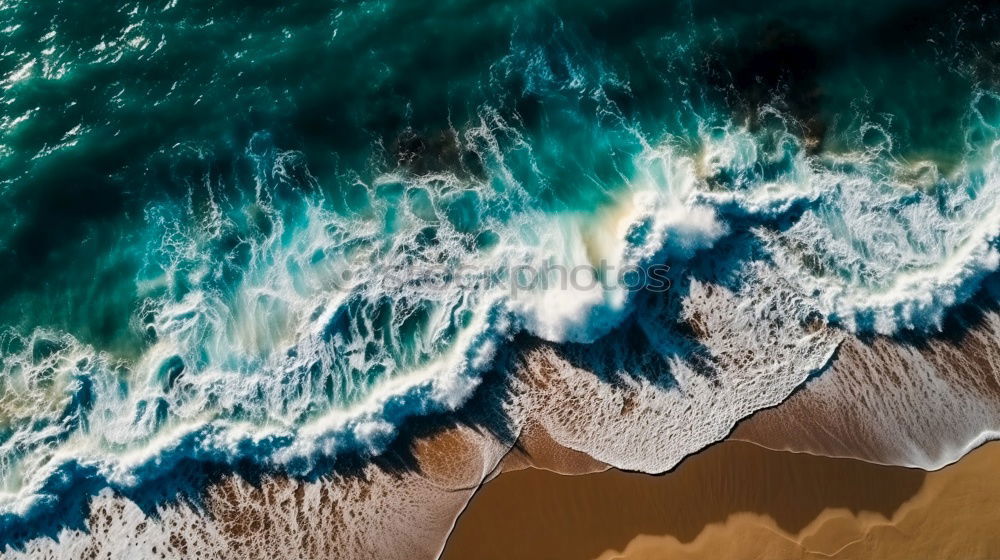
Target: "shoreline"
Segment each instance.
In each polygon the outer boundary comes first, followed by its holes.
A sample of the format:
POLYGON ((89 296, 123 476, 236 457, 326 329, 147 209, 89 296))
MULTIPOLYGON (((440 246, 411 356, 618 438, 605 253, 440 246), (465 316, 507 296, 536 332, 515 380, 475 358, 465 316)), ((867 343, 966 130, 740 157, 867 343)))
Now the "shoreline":
MULTIPOLYGON (((966 446, 969 427, 1000 426, 994 363, 1000 365, 994 339, 1000 328, 1000 315, 990 309, 958 342, 940 336, 920 348, 884 339, 866 342, 850 338, 822 375, 809 380, 776 405, 755 411, 701 446, 683 434, 692 427, 713 425, 717 417, 673 415, 683 403, 669 386, 654 386, 652 376, 620 377, 599 362, 569 358, 540 343, 520 349, 515 374, 489 376, 459 414, 427 416, 408 423, 404 433, 387 452, 371 460, 346 463, 326 477, 304 481, 275 477, 248 480, 231 475, 211 485, 197 503, 178 500, 158 505, 155 513, 122 497, 103 495, 94 501, 86 527, 63 527, 56 543, 45 536, 29 540, 22 551, 6 550, 4 558, 61 557, 83 551, 138 556, 190 549, 208 551, 211 557, 239 559, 358 557, 463 560, 454 551, 483 502, 499 486, 513 485, 508 497, 518 507, 545 496, 546 489, 512 484, 518 478, 549 477, 576 488, 550 518, 589 512, 607 517, 584 530, 566 529, 558 532, 564 539, 593 538, 581 558, 609 560, 600 554, 630 554, 670 546, 691 548, 699 535, 754 534, 753 540, 795 549, 811 521, 817 524, 807 545, 832 550, 825 542, 887 524, 901 504, 918 493, 911 473, 925 471, 891 465, 914 450, 930 453, 966 446), (799 521, 772 516, 785 525, 769 526, 748 504, 761 495, 742 494, 743 502, 729 502, 716 482, 730 480, 722 489, 743 486, 729 469, 758 465, 752 472, 764 477, 767 464, 786 465, 784 478, 768 487, 795 480, 808 469, 786 467, 790 464, 812 464, 813 480, 836 480, 840 474, 828 465, 853 465, 854 470, 882 473, 883 487, 898 490, 885 507, 876 507, 849 493, 857 507, 872 514, 837 512, 837 501, 814 499, 799 521), (655 496, 658 486, 687 479, 689 488, 704 490, 685 511, 701 513, 701 526, 680 526, 682 539, 670 545, 671 528, 658 525, 674 514, 655 503, 628 504, 613 495, 588 492, 588 480, 608 478, 633 489, 652 485, 639 495, 655 496), (594 457, 633 457, 637 455, 668 471, 660 476, 617 470, 594 457), (724 458, 728 449, 753 449, 751 461, 724 458), (629 521, 609 539, 607 523, 629 521), (937 397, 958 406, 942 409, 937 397), (895 437, 909 427, 908 440, 895 437), (615 508, 596 507, 602 499, 615 508), (679 457, 684 446, 693 451, 679 457)), ((504 532, 492 548, 502 550, 521 541, 513 530, 504 532)), ((511 508, 507 514, 489 516, 493 525, 531 514, 511 508)), ((472 544, 476 560, 486 560, 481 537, 472 544)), ((968 454, 970 458, 1000 446, 988 443, 968 454)), ((965 470, 965 458, 942 471, 965 470)), ((718 415, 722 409, 708 407, 693 412, 718 415)), ((741 384, 731 389, 737 397, 751 389, 741 384)), ((800 511, 794 502, 775 511, 800 511)), ((689 434, 706 439, 711 435, 698 430, 689 434)), ((524 560, 530 560, 533 550, 521 550, 524 560)), ((979 488, 978 493, 985 496, 994 488, 979 488)), ((725 308, 707 301, 707 309, 725 308)))
POLYGON ((1000 482, 985 476, 1000 458, 1000 442, 988 442, 950 466, 930 472, 915 468, 879 465, 856 459, 823 457, 803 452, 775 451, 757 444, 728 439, 688 458, 674 470, 659 476, 613 470, 573 476, 534 468, 505 473, 484 485, 461 515, 440 559, 445 560, 509 558, 532 559, 592 560, 674 558, 909 558, 913 557, 987 559, 989 550, 1000 550, 1000 535, 994 537, 987 530, 1000 522, 1000 482), (964 525, 963 539, 946 538, 964 525), (907 543, 898 535, 916 533, 907 543), (962 543, 974 543, 971 550, 962 543))

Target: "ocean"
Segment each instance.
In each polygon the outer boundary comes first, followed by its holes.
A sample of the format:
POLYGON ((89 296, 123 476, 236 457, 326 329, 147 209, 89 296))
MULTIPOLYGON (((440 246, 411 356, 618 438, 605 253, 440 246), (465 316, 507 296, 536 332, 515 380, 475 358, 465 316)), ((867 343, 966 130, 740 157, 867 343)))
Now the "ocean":
MULTIPOLYGON (((85 501, 105 489, 136 497, 191 462, 303 478, 316 476, 343 455, 377 456, 414 417, 453 412, 528 339, 544 341, 579 357, 579 377, 598 359, 611 371, 654 371, 659 387, 731 395, 726 413, 694 399, 721 423, 688 439, 713 442, 741 417, 778 402, 830 360, 842 334, 918 338, 939 332, 950 311, 975 297, 1000 264, 1000 80, 996 7, 986 3, 905 2, 543 1, 160 1, 0 0, 0 387, 0 532, 6 545, 82 519, 85 501), (771 349, 766 361, 738 358, 747 348, 771 349)), ((602 456, 609 463, 656 473, 673 454, 659 454, 602 456)))

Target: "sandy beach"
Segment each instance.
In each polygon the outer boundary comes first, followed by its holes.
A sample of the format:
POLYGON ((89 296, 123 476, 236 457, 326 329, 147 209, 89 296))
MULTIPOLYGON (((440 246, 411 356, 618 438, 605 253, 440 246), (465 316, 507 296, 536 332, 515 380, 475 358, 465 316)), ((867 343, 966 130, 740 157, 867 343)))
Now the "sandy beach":
POLYGON ((691 457, 670 473, 656 476, 612 470, 570 477, 537 468, 506 472, 484 486, 461 516, 442 557, 446 560, 519 558, 545 560, 702 558, 707 559, 871 558, 988 559, 1000 556, 1000 535, 994 529, 1000 521, 1000 484, 992 473, 1000 455, 1000 443, 989 443, 954 464, 934 472, 878 465, 854 459, 832 458, 767 449, 752 443, 728 440, 691 457))

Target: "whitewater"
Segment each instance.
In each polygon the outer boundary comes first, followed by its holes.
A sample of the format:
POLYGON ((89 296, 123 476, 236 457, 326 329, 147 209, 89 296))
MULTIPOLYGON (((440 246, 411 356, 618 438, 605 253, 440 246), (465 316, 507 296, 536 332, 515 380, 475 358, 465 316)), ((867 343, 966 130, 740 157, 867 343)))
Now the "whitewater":
MULTIPOLYGON (((57 492, 69 465, 116 488, 139 484, 144 472, 166 470, 179 459, 251 461, 292 474, 308 474, 316 458, 359 447, 374 455, 392 438, 395 427, 411 415, 456 408, 467 398, 497 350, 521 330, 553 342, 594 342, 635 312, 628 288, 596 284, 576 292, 563 286, 528 287, 514 294, 506 283, 427 284, 418 274, 383 289, 389 266, 473 266, 494 276, 508 274, 513 267, 557 262, 571 268, 602 260, 623 267, 665 262, 678 271, 691 259, 713 259, 713 246, 732 232, 750 232, 767 252, 770 267, 793 284, 804 309, 814 309, 843 329, 891 334, 903 329, 934 329, 949 307, 969 299, 981 278, 998 267, 998 142, 991 136, 947 176, 930 162, 904 163, 886 157, 880 147, 828 157, 804 155, 800 140, 783 128, 753 134, 736 124, 705 131, 700 149, 692 154, 666 143, 645 147, 636 158, 636 172, 601 212, 540 212, 531 208, 531 195, 512 177, 507 159, 532 153, 510 126, 488 113, 462 136, 491 165, 491 183, 479 184, 450 176, 384 176, 355 186, 355 210, 346 216, 329 211, 323 199, 305 199, 292 210, 279 211, 264 185, 243 207, 214 200, 208 209, 150 207, 147 218, 159 244, 137 290, 151 292, 162 285, 166 295, 146 298, 137 314, 154 343, 135 361, 123 363, 64 334, 45 330, 4 336, 5 415, 14 432, 2 446, 5 515, 24 515, 57 492), (235 280, 226 279, 230 262, 213 262, 211 248, 250 218, 268 223, 263 232, 237 241, 243 263, 235 280)), ((267 176, 281 176, 297 154, 274 151, 260 155, 256 137, 249 153, 267 176)), ((975 102, 968 112, 991 130, 975 102)), ((983 93, 976 103, 996 103, 996 97, 983 93)))

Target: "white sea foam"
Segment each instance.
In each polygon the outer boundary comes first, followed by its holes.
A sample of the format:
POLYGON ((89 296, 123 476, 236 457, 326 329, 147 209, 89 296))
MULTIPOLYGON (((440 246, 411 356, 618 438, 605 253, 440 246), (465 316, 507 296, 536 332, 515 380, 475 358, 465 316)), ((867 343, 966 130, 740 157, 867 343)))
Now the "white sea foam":
MULTIPOLYGON (((659 472, 727 431, 739 418, 779 401, 829 357, 837 336, 803 330, 815 312, 848 329, 883 332, 934 327, 949 307, 971 296, 982 276, 998 267, 999 188, 996 144, 977 147, 948 178, 923 165, 921 173, 879 151, 842 154, 833 159, 807 155, 781 118, 754 134, 739 125, 706 126, 695 152, 668 139, 636 156, 635 176, 614 187, 611 201, 596 209, 539 209, 517 169, 535 169, 530 142, 495 112, 484 108, 480 121, 461 136, 489 170, 490 182, 437 172, 420 176, 396 172, 346 186, 341 201, 314 195, 283 203, 273 186, 300 176, 312 181, 298 154, 270 151, 256 138, 247 154, 262 170, 253 200, 230 201, 206 183, 186 207, 150 206, 151 256, 136 286, 145 299, 135 320, 151 339, 140 359, 125 364, 62 333, 9 334, 3 360, 7 420, 15 427, 2 467, 5 511, 25 513, 68 459, 94 467, 102 479, 118 488, 140 483, 135 473, 188 457, 230 461, 248 456, 262 464, 308 472, 313 458, 361 445, 374 454, 392 438, 395 425, 410 415, 458 407, 470 394, 499 346, 520 330, 556 343, 590 343, 606 335, 631 315, 646 332, 674 385, 658 386, 640 378, 628 381, 659 424, 645 436, 619 424, 596 439, 584 418, 547 427, 565 443, 618 466, 659 472), (666 262, 676 270, 713 263, 732 271, 719 274, 712 289, 691 280, 670 306, 635 309, 635 295, 621 286, 596 283, 519 286, 511 270, 592 270, 598 262, 620 269, 666 262), (708 322, 697 343, 713 374, 707 375, 676 346, 672 323, 696 320, 708 322), (760 254, 742 255, 716 246, 752 231, 760 254), (472 270, 478 282, 440 282, 419 271, 472 270), (638 439, 658 450, 635 454, 638 439)), ((599 385, 589 389, 607 408, 594 416, 610 423, 620 394, 599 385)), ((562 364, 556 369, 584 380, 587 375, 562 364)))
POLYGON ((760 263, 742 270, 747 279, 741 292, 692 280, 682 304, 682 317, 676 317, 666 309, 646 309, 639 313, 642 334, 651 342, 649 352, 627 350, 632 333, 599 346, 564 349, 541 347, 524 359, 526 385, 537 384, 545 388, 533 391, 521 389, 527 397, 520 402, 527 414, 538 419, 557 442, 619 468, 657 473, 671 469, 684 457, 726 436, 737 421, 756 410, 779 403, 809 375, 825 365, 843 335, 837 330, 809 322, 813 309, 780 278, 760 263), (695 323, 702 350, 678 344, 686 337, 678 327, 685 322, 695 323))
POLYGON ((1000 433, 1000 403, 998 399, 998 374, 1000 363, 1000 316, 994 310, 984 310, 973 322, 965 324, 961 337, 932 337, 920 344, 904 343, 883 337, 863 341, 850 337, 843 343, 827 371, 820 377, 810 380, 802 389, 779 407, 754 418, 734 435, 774 448, 832 456, 856 457, 871 462, 935 470, 957 461, 969 451, 1000 433))

